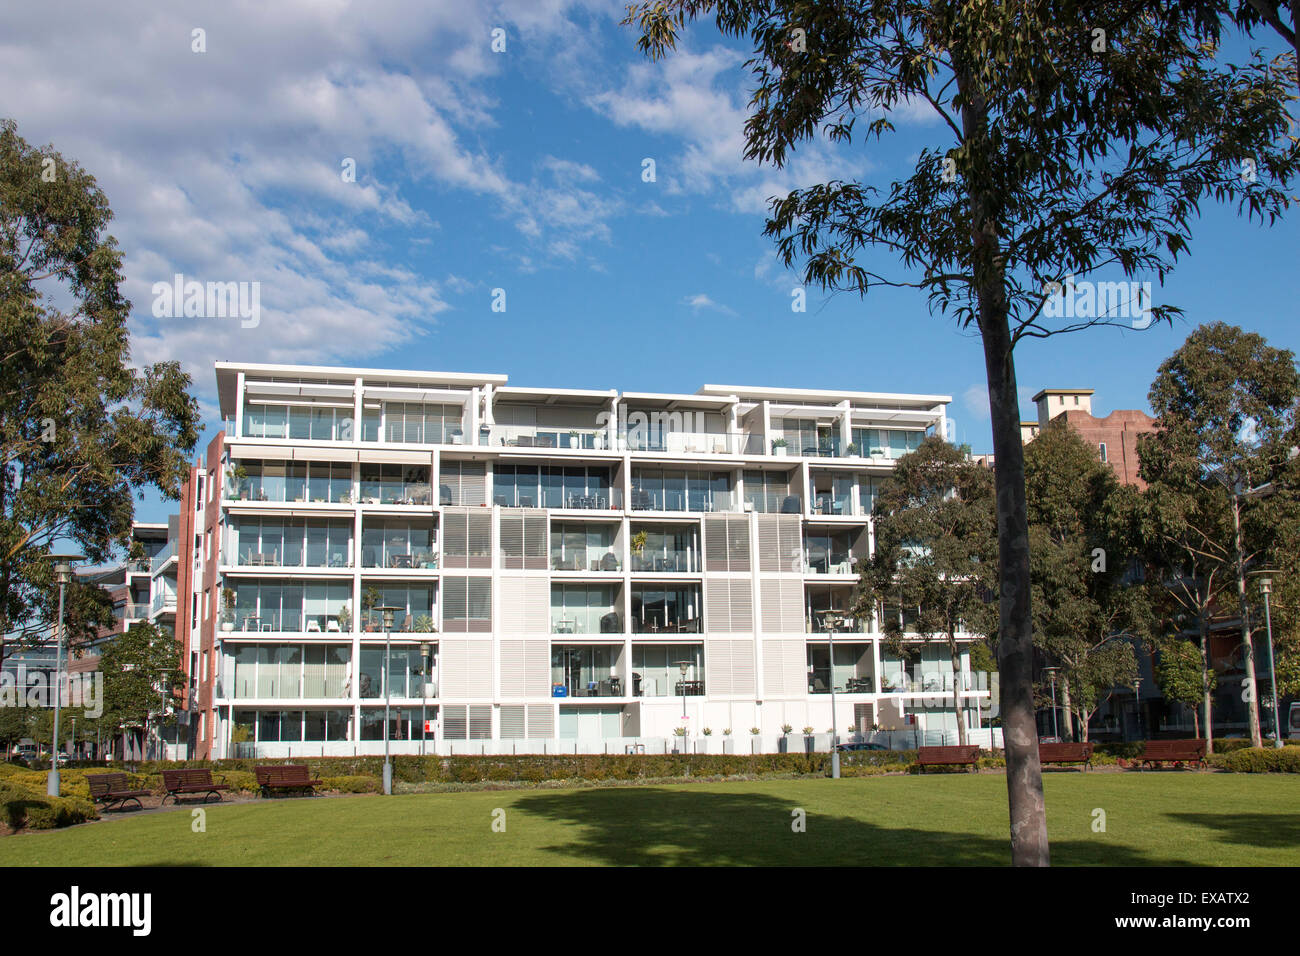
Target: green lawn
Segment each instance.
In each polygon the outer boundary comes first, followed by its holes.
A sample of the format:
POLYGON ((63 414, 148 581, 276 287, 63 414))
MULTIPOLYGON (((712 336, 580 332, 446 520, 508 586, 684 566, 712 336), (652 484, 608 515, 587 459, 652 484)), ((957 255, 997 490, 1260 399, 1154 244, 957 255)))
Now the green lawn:
MULTIPOLYGON (((266 801, 207 807, 206 833, 193 833, 189 811, 147 814, 59 831, 0 837, 0 865, 476 865, 841 864, 912 865, 1003 864, 1008 856, 1005 778, 999 774, 843 779, 820 779, 559 790, 516 790, 266 801), (792 809, 806 810, 806 833, 792 833, 792 809), (505 809, 505 833, 491 831, 494 809, 505 809)), ((1053 862, 1065 865, 1300 865, 1300 776, 1154 772, 1150 773, 1048 773, 1045 778, 1053 862), (1096 808, 1106 811, 1106 832, 1092 831, 1096 808)))

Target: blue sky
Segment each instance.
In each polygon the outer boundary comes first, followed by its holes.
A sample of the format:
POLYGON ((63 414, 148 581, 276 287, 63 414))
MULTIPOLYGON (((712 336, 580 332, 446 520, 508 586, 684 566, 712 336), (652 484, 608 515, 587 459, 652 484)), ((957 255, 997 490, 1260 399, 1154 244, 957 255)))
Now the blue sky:
MULTIPOLYGON (((705 382, 952 394, 959 439, 987 452, 990 441, 980 340, 929 311, 918 292, 880 290, 863 299, 810 292, 807 314, 789 310, 794 277, 781 271, 762 232, 765 197, 837 175, 882 183, 910 171, 916 151, 943 133, 919 112, 902 114, 896 139, 846 150, 819 143, 801 151, 790 170, 763 169, 740 159, 748 81, 742 48, 698 27, 668 61, 650 65, 635 51, 633 31, 618 26, 623 3, 600 0, 506 0, 478 3, 189 3, 181 6, 123 1, 10 5, 0 11, 0 116, 13 117, 28 142, 52 144, 95 174, 117 214, 113 230, 125 253, 135 361, 181 360, 194 377, 196 393, 213 413, 213 359, 302 362, 505 373, 518 385, 692 392, 705 382), (257 329, 229 320, 155 319, 150 312, 152 284, 179 272, 202 281, 260 281, 263 312, 257 329), (506 289, 507 312, 491 312, 492 289, 506 289), (493 53, 491 30, 505 29, 506 52, 493 53), (642 182, 642 160, 656 161, 656 183, 642 182), (356 183, 339 176, 345 158, 356 160, 356 183), (203 28, 206 52, 193 52, 193 29, 203 28)), ((1274 344, 1300 351, 1300 309, 1292 284, 1300 247, 1300 220, 1264 228, 1208 206, 1187 256, 1155 299, 1185 308, 1185 323, 1139 331, 1104 329, 1021 344, 1016 356, 1025 418, 1035 416, 1028 397, 1044 386, 1092 386, 1095 411, 1142 407, 1156 367, 1198 323, 1222 319, 1258 331, 1274 344)), ((159 521, 168 509, 149 497, 139 517, 159 521)), ((1259 43, 1277 53, 1282 47, 1261 33, 1259 43)))

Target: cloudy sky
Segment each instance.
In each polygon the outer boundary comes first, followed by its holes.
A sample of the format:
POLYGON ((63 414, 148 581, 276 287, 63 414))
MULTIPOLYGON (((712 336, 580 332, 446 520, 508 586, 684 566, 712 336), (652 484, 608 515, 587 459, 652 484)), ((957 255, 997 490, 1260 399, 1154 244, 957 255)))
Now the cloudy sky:
MULTIPOLYGON (((920 295, 882 290, 862 300, 809 293, 807 314, 791 313, 793 277, 780 268, 761 230, 767 197, 826 178, 855 177, 882 184, 911 170, 917 150, 944 134, 920 115, 902 114, 897 138, 844 150, 818 142, 782 171, 742 161, 744 109, 749 89, 744 49, 701 27, 689 30, 680 52, 652 65, 635 51, 633 30, 618 26, 624 4, 602 0, 185 2, 47 2, 0 8, 0 110, 30 143, 50 144, 94 174, 115 210, 114 232, 125 254, 135 362, 181 359, 210 412, 215 359, 347 364, 505 373, 521 385, 689 391, 706 382, 950 393, 960 438, 985 451, 991 443, 979 340, 927 311, 920 295), (154 318, 152 286, 178 273, 198 281, 259 281, 262 315, 255 329, 231 319, 154 318), (494 289, 505 289, 506 312, 492 312, 494 289), (493 51, 493 30, 504 30, 505 51, 493 51), (642 178, 646 159, 654 161, 654 182, 642 178)), ((1216 209, 1196 231, 1190 257, 1156 297, 1185 307, 1187 323, 1140 332, 1103 330, 1027 344, 1017 355, 1023 400, 1043 386, 1096 387, 1096 410, 1141 407, 1158 363, 1200 322, 1223 319, 1261 331, 1275 344, 1300 349, 1297 297, 1292 287, 1300 223, 1264 229, 1216 209)))

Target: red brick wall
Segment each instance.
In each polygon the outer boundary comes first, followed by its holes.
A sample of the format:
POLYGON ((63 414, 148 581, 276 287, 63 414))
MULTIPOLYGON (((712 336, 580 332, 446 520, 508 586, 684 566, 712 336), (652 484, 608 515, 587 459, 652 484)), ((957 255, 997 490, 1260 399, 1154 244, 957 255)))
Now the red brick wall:
POLYGON ((1145 488, 1145 483, 1138 476, 1139 460, 1137 450, 1137 440, 1140 435, 1155 431, 1155 419, 1139 410, 1117 410, 1101 419, 1083 411, 1067 410, 1056 418, 1064 417, 1070 426, 1087 442, 1096 448, 1104 442, 1107 450, 1107 460, 1120 482, 1145 488))

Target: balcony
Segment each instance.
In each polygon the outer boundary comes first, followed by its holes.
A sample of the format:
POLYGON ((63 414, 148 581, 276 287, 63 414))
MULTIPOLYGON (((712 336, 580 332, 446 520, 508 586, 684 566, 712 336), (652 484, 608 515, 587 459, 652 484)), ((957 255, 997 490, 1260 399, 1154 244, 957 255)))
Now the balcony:
POLYGON ((154 557, 150 560, 149 569, 151 575, 155 575, 171 560, 177 558, 177 542, 173 540, 168 542, 167 546, 163 549, 154 557))
POLYGON ((731 512, 736 510, 734 496, 729 492, 691 491, 692 492, 642 488, 632 490, 630 500, 630 510, 637 511, 681 512, 731 512))
POLYGON ((607 645, 556 644, 551 649, 551 692, 553 697, 621 697, 624 693, 621 676, 617 673, 622 647, 607 645))
POLYGON ((705 693, 705 674, 702 644, 643 644, 632 648, 632 695, 641 698, 699 696, 705 693))
POLYGON ((875 683, 871 646, 867 644, 835 643, 835 660, 833 670, 829 665, 829 648, 825 645, 810 645, 807 649, 808 683, 808 694, 830 694, 833 686, 834 693, 875 693, 875 683))
POLYGON ((593 426, 574 430, 533 426, 516 426, 498 425, 491 428, 488 444, 499 447, 602 451, 609 450, 606 429, 593 426))
POLYGON ((762 437, 756 433, 736 432, 711 432, 675 431, 631 428, 618 436, 619 449, 636 452, 699 455, 756 455, 762 453, 762 437))

